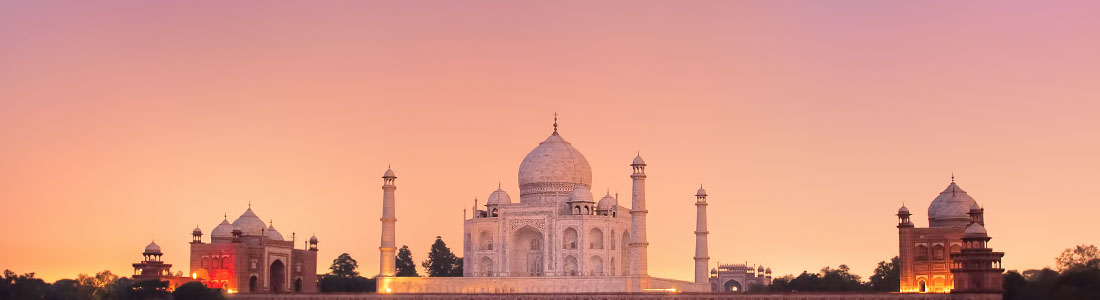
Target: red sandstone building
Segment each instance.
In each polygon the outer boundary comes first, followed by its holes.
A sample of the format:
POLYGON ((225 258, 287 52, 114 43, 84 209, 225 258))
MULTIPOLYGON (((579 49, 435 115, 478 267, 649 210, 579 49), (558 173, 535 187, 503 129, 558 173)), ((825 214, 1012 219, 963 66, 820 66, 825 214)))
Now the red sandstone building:
POLYGON ((930 293, 942 293, 1001 292, 1002 288, 1000 281, 1003 270, 1000 266, 1000 259, 1004 253, 994 252, 986 246, 989 238, 984 227, 984 209, 979 206, 976 201, 958 186, 953 179, 951 183, 928 207, 929 228, 916 228, 910 219, 911 213, 904 205, 898 210, 900 292, 930 293))
POLYGON ((160 247, 155 242, 151 242, 145 249, 142 254, 144 258, 141 262, 133 264, 134 272, 132 278, 136 281, 159 280, 168 282, 168 290, 171 291, 183 284, 194 280, 193 278, 182 276, 173 276, 171 273, 171 264, 164 263, 161 258, 163 254, 160 247))
POLYGON ((318 291, 317 266, 317 237, 311 237, 304 245, 305 249, 294 249, 295 239, 293 233, 290 240, 286 240, 271 224, 266 225, 249 207, 241 216, 232 223, 226 219, 211 231, 209 244, 202 241, 202 231, 198 228, 194 228, 191 246, 190 268, 192 276, 200 280, 207 286, 213 288, 222 288, 231 293, 314 293, 318 291))

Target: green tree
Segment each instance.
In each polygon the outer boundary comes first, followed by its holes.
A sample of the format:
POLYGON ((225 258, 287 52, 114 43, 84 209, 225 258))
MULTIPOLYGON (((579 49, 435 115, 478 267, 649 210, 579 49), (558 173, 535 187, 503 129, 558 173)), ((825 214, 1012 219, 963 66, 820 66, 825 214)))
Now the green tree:
POLYGON ((869 279, 869 283, 871 290, 885 292, 896 292, 900 290, 899 260, 900 262, 898 255, 888 261, 881 261, 878 265, 873 274, 869 279))
POLYGON ((418 277, 419 275, 416 269, 416 264, 411 256, 411 252, 407 245, 403 245, 399 250, 396 256, 396 272, 395 276, 400 277, 418 277))
POLYGON ((81 299, 102 300, 109 300, 118 299, 117 284, 120 278, 108 270, 96 273, 93 277, 86 274, 79 274, 76 280, 78 284, 77 289, 81 299))
POLYGON ((1064 272, 1084 268, 1097 268, 1100 264, 1100 250, 1094 245, 1086 245, 1082 244, 1074 247, 1065 249, 1061 255, 1055 259, 1058 267, 1059 271, 1064 272))
POLYGON ((359 277, 359 272, 357 271, 358 265, 357 261, 351 257, 348 253, 343 253, 337 257, 330 268, 332 270, 331 274, 336 276, 350 278, 359 277))
POLYGON ((190 300, 225 300, 225 296, 221 289, 216 289, 208 288, 199 282, 188 282, 176 288, 172 293, 173 298, 183 300, 183 299, 190 300))
POLYGON ((440 236, 437 236, 435 241, 432 246, 428 256, 428 259, 422 262, 422 267, 424 267, 429 277, 462 277, 462 272, 461 261, 446 245, 442 240, 440 236))

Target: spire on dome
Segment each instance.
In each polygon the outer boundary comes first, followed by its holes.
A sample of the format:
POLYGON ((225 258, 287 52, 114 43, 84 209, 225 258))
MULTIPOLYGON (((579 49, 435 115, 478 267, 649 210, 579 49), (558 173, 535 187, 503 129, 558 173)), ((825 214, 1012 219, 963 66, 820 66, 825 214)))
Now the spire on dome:
POLYGON ((557 114, 555 111, 554 116, 553 131, 552 135, 556 135, 558 134, 557 131, 558 124, 557 121, 557 114))

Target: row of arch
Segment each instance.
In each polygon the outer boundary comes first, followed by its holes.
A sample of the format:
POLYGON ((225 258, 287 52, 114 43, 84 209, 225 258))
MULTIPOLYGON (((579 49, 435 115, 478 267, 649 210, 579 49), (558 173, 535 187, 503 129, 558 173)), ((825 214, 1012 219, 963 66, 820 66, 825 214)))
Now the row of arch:
MULTIPOLYGON (((507 272, 512 276, 543 276, 545 248, 544 234, 531 226, 525 226, 513 232, 511 250, 506 254, 510 263, 507 272)), ((629 236, 627 232, 623 232, 617 244, 614 230, 612 230, 612 251, 618 245, 621 252, 619 256, 620 262, 616 264, 614 257, 610 258, 610 268, 605 270, 603 257, 599 256, 590 257, 588 262, 584 265, 587 270, 582 270, 581 265, 574 255, 568 255, 562 258, 560 274, 571 276, 600 276, 619 273, 615 270, 627 270, 628 253, 627 243, 629 236)), ((495 276, 497 272, 504 272, 505 270, 498 271, 494 259, 489 256, 483 256, 473 262, 476 267, 473 273, 479 276, 495 276)), ((577 239, 577 230, 571 227, 564 230, 563 249, 576 249, 577 239)), ((593 228, 590 232, 594 238, 590 242, 589 246, 593 249, 603 249, 603 234, 601 229, 593 228)), ((485 250, 492 250, 492 234, 487 231, 482 231, 479 235, 479 248, 485 250)))
POLYGON ((211 256, 213 257, 203 256, 201 259, 201 268, 206 269, 213 269, 230 268, 232 265, 232 261, 229 255, 222 256, 211 256))
MULTIPOLYGON (((563 232, 562 245, 562 249, 569 250, 574 250, 578 249, 580 241, 578 231, 572 227, 568 227, 563 232)), ((605 247, 603 230, 597 227, 589 230, 587 237, 588 239, 588 249, 595 249, 597 250, 606 248, 605 247)), ((493 235, 487 230, 480 232, 478 239, 478 250, 494 250, 494 242, 493 235)), ((613 228, 610 235, 610 242, 608 245, 611 250, 616 250, 616 235, 613 228)), ((624 241, 628 240, 628 235, 624 233, 621 240, 624 241)))
MULTIPOLYGON (((934 260, 943 260, 947 258, 945 251, 947 249, 942 245, 936 245, 931 248, 931 251, 929 251, 929 247, 922 245, 917 245, 914 250, 914 255, 915 259, 921 261, 928 260, 930 256, 934 260)), ((951 253, 959 253, 961 250, 961 246, 957 245, 951 245, 951 253)))

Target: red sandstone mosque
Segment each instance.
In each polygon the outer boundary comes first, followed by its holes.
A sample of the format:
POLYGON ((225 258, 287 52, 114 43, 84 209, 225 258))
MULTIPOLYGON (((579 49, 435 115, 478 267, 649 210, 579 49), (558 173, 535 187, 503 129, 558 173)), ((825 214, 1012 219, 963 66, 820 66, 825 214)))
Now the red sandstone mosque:
POLYGON ((241 216, 231 223, 226 218, 211 231, 209 244, 203 242, 201 228, 193 229, 190 256, 190 268, 192 277, 202 281, 207 286, 213 288, 221 288, 231 293, 318 293, 317 281, 317 249, 318 239, 314 236, 303 244, 304 249, 295 248, 296 239, 294 233, 288 241, 279 233, 271 223, 266 225, 249 207, 241 216))
POLYGON ((951 184, 933 200, 928 209, 929 228, 916 228, 910 218, 911 214, 908 208, 903 205, 897 213, 899 220, 899 258, 900 292, 921 293, 1002 293, 1002 275, 1001 258, 1004 252, 994 252, 988 246, 989 237, 984 222, 984 209, 969 195, 957 185, 953 177, 951 184))

